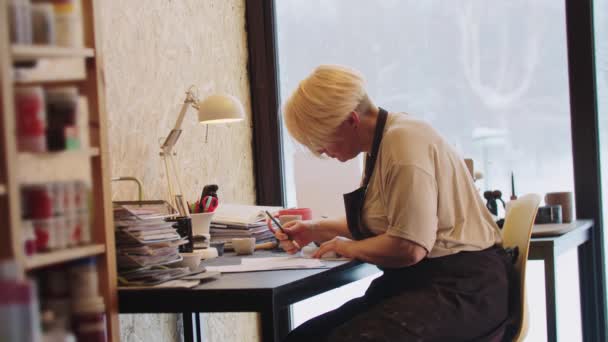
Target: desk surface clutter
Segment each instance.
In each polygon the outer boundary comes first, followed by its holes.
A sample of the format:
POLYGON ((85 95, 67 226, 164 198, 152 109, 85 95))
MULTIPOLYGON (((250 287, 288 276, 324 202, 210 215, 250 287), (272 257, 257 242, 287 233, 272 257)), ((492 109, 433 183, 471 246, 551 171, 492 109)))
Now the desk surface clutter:
POLYGON ((533 226, 532 237, 549 237, 562 235, 567 233, 575 229, 580 228, 585 228, 589 227, 593 224, 592 220, 576 220, 570 223, 558 224, 536 224, 533 226))

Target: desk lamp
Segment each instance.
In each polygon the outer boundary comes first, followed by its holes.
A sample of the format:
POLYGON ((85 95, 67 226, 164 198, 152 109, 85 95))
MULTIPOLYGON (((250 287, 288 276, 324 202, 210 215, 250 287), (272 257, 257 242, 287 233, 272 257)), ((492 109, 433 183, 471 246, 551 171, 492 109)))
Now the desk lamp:
POLYGON ((186 91, 186 96, 174 127, 166 138, 161 146, 160 156, 162 157, 167 177, 170 202, 177 210, 180 216, 184 216, 189 217, 188 207, 183 196, 179 171, 176 167, 173 157, 175 153, 173 149, 182 132, 181 126, 185 115, 189 108, 192 107, 198 111, 198 121, 202 124, 212 124, 233 122, 243 120, 244 116, 244 110, 242 105, 238 99, 233 96, 224 94, 220 95, 211 95, 207 97, 202 101, 199 100, 194 90, 194 86, 192 86, 186 91), (170 169, 173 169, 177 186, 177 193, 173 189, 170 169))

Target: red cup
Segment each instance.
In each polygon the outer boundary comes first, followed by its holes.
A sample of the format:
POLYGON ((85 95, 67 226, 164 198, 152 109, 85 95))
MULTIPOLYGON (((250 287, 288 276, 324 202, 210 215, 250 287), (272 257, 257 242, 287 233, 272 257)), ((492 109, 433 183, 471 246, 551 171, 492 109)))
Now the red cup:
MULTIPOLYGON (((281 216, 285 215, 296 216, 294 215, 300 216, 302 220, 311 220, 312 218, 312 210, 309 208, 289 208, 291 209, 287 209, 279 210, 276 214, 275 212, 274 217, 278 218, 281 216)), ((267 224, 270 229, 273 230, 272 223, 268 218, 267 220, 267 224)))
POLYGON ((309 208, 293 208, 289 209, 284 209, 279 211, 275 216, 290 215, 300 215, 302 218, 302 220, 311 220, 312 218, 312 210, 309 208))

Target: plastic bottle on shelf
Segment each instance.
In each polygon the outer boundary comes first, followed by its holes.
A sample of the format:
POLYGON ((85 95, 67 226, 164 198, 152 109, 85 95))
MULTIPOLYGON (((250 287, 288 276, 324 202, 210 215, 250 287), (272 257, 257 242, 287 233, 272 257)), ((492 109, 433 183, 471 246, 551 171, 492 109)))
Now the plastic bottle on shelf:
POLYGON ((52 4, 48 3, 33 3, 31 7, 32 35, 33 43, 36 44, 55 45, 55 28, 54 9, 52 4))
POLYGON ((31 280, 21 281, 17 281, 17 266, 16 262, 12 260, 0 262, 0 315, 3 319, 0 320, 0 341, 39 341, 41 336, 39 314, 39 308, 36 287, 35 283, 31 280))
POLYGON ((30 256, 35 254, 37 250, 36 247, 36 236, 34 226, 32 220, 23 220, 22 223, 23 236, 24 250, 26 256, 30 256))
POLYGON ((31 4, 29 0, 9 0, 9 19, 11 23, 10 28, 11 38, 11 42, 17 44, 32 44, 32 35, 31 4))
POLYGON ((83 46, 82 10, 80 0, 53 0, 55 21, 56 43, 58 46, 71 47, 79 47, 83 46))

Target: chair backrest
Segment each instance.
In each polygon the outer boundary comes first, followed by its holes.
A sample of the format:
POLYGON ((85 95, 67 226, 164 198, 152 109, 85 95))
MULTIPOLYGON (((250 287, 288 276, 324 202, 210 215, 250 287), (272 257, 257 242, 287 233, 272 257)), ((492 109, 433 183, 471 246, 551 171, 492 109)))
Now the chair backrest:
POLYGON ((516 271, 519 276, 520 295, 519 302, 519 310, 517 319, 518 323, 514 341, 522 341, 527 334, 528 324, 528 316, 525 292, 526 264, 528 257, 529 244, 533 225, 539 204, 541 199, 539 195, 535 194, 528 194, 509 203, 508 209, 502 231, 504 247, 518 247, 519 252, 515 266, 516 271))

